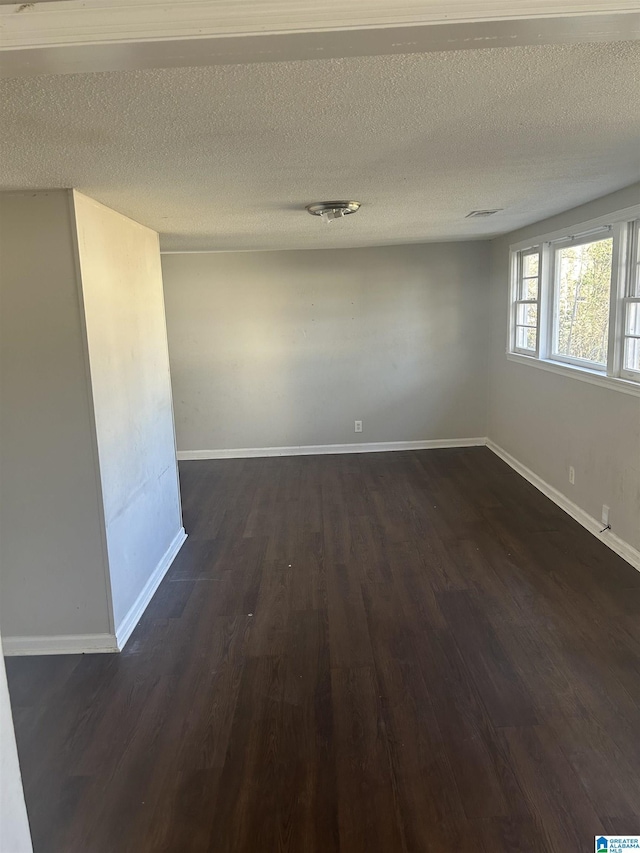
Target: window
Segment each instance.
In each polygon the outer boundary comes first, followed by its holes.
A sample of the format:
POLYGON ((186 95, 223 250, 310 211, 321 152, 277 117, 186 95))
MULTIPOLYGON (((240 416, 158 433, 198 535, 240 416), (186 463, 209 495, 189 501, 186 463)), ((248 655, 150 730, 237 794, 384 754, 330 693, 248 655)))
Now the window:
POLYGON ((607 363, 609 318, 612 265, 612 236, 601 239, 573 240, 554 249, 554 290, 552 358, 579 363, 596 368, 605 368, 607 363))
POLYGON ((517 290, 514 302, 514 350, 527 354, 536 354, 538 350, 539 284, 540 268, 540 250, 536 247, 518 253, 516 261, 517 265, 517 290))
POLYGON ((525 244, 511 246, 511 306, 508 351, 524 363, 543 362, 552 368, 579 370, 585 374, 619 380, 619 385, 631 382, 640 383, 640 220, 638 207, 614 217, 608 222, 597 220, 564 232, 556 232, 525 244))
POLYGON ((624 300, 624 313, 622 367, 621 373, 624 378, 640 381, 640 221, 635 221, 630 238, 629 266, 627 288, 624 300))

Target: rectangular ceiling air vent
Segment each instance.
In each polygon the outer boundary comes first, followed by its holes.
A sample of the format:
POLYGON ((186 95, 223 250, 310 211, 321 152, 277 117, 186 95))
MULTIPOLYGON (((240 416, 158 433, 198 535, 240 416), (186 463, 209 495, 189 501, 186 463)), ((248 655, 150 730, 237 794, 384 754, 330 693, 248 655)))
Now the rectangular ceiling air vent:
POLYGON ((483 209, 479 210, 474 210, 467 214, 465 218, 487 217, 495 214, 499 212, 504 209, 483 209))

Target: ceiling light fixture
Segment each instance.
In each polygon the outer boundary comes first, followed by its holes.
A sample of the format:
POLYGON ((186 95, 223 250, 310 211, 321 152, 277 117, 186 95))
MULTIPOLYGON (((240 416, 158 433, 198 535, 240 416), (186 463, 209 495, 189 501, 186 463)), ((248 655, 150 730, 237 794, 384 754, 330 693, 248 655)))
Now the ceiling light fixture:
POLYGON ((323 222, 328 223, 354 213, 360 208, 361 203, 356 201, 327 201, 313 203, 306 206, 306 210, 311 214, 315 216, 319 216, 323 222))

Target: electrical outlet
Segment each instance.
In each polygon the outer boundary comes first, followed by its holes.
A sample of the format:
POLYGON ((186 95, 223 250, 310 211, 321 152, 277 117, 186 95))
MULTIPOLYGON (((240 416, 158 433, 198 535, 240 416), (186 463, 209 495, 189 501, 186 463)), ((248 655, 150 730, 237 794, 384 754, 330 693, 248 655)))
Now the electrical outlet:
POLYGON ((363 428, 362 425, 362 421, 360 420, 355 420, 355 430, 353 430, 357 433, 361 433, 363 428))
POLYGON ((572 465, 569 468, 569 480, 570 484, 574 485, 575 483, 575 469, 572 465))
POLYGON ((605 505, 602 505, 602 523, 605 525, 609 525, 609 514, 610 510, 609 506, 605 505))

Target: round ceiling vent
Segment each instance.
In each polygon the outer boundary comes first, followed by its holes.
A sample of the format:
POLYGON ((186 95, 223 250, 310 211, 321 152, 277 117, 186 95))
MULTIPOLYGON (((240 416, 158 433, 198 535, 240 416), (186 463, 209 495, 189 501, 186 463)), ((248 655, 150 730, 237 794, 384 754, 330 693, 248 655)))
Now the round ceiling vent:
POLYGON ((355 213, 360 207, 362 203, 355 201, 327 201, 323 202, 318 202, 307 205, 306 209, 310 214, 321 217, 322 220, 327 223, 341 218, 347 215, 355 213))

